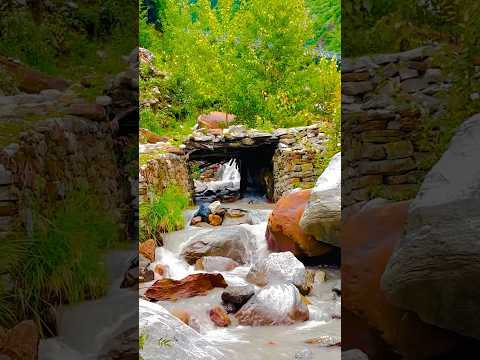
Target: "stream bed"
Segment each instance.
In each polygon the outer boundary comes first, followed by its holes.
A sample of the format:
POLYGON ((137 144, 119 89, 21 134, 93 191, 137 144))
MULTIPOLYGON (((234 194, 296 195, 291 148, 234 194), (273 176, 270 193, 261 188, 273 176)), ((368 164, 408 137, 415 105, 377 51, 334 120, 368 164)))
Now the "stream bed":
MULTIPOLYGON (((340 285, 340 273, 338 269, 330 268, 323 268, 319 266, 306 268, 312 270, 322 270, 325 274, 325 281, 316 281, 310 294, 306 297, 308 301, 309 320, 289 325, 265 326, 243 326, 231 315, 232 323, 229 327, 216 327, 209 318, 209 309, 215 306, 221 305, 221 295, 224 289, 216 288, 208 292, 207 296, 199 296, 173 301, 160 301, 155 303, 170 311, 187 311, 194 321, 194 328, 202 338, 223 354, 225 359, 236 360, 273 360, 288 359, 321 360, 340 359, 340 346, 327 346, 316 343, 308 343, 312 339, 327 338, 340 340, 341 326, 340 314, 341 310, 340 298, 332 289, 340 285)), ((150 265, 152 269, 158 264, 168 267, 168 277, 177 280, 183 279, 188 275, 205 271, 197 271, 180 257, 183 246, 194 234, 211 230, 188 225, 184 230, 169 233, 164 235, 164 246, 156 249, 156 261, 150 265)), ((267 220, 273 206, 260 198, 245 198, 232 203, 224 204, 225 208, 248 210, 251 220, 250 224, 240 224, 254 234, 256 243, 256 259, 269 255, 265 238, 267 220)), ((250 269, 250 265, 242 265, 230 271, 220 271, 228 285, 241 285, 248 284, 246 277, 250 269)), ((155 273, 155 281, 140 284, 140 296, 160 277, 155 273)), ((174 360, 166 351, 164 357, 161 350, 157 354, 158 360, 174 360)), ((190 223, 195 210, 187 210, 185 214, 186 224, 190 223)), ((222 231, 223 226, 214 227, 214 231, 222 231)))

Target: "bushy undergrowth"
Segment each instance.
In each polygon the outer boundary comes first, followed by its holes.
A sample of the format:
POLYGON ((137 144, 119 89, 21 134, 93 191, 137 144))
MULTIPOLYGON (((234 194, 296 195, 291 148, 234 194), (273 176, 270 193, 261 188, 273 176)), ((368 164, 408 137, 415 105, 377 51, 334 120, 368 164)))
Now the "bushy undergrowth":
POLYGON ((33 9, 24 6, 6 10, 0 14, 0 54, 18 59, 24 63, 48 74, 62 77, 76 82, 88 77, 90 85, 82 90, 82 95, 89 96, 99 95, 103 89, 107 76, 115 74, 122 70, 125 66, 122 56, 128 54, 137 45, 138 29, 138 23, 134 15, 137 8, 135 3, 129 0, 107 1, 94 0, 83 3, 77 7, 73 8, 61 1, 51 1, 56 10, 45 10, 40 13, 33 9))
POLYGON ((151 190, 149 194, 149 201, 145 203, 140 203, 140 219, 142 223, 141 227, 140 240, 143 241, 149 239, 158 239, 161 232, 169 232, 179 230, 183 228, 185 224, 183 212, 189 205, 190 201, 188 194, 184 193, 182 189, 178 186, 170 184, 163 191, 159 192, 151 190))
POLYGON ((90 195, 84 191, 77 191, 72 193, 60 204, 49 210, 34 211, 32 236, 26 240, 22 232, 8 240, 2 253, 7 259, 8 267, 0 269, 4 273, 8 273, 11 280, 12 289, 0 292, 0 308, 5 315, 0 318, 2 323, 14 320, 35 319, 39 325, 44 325, 50 307, 64 303, 71 304, 103 295, 107 284, 107 278, 102 257, 105 250, 118 246, 120 239, 119 227, 106 210, 102 208, 98 197, 90 195))
MULTIPOLYGON (((304 1, 287 2, 280 0, 258 0, 248 1, 220 0, 212 7, 210 0, 189 1, 164 0, 161 15, 162 32, 158 31, 153 24, 149 25, 145 16, 141 19, 140 34, 140 45, 149 49, 156 55, 156 67, 170 75, 164 78, 141 79, 141 96, 155 96, 162 99, 159 108, 151 110, 156 118, 153 131, 161 131, 157 128, 169 128, 173 123, 192 122, 200 113, 213 110, 236 113, 238 121, 251 127, 264 128, 298 126, 320 121, 332 121, 332 109, 336 108, 340 89, 340 76, 336 61, 319 57, 314 50, 316 37, 324 37, 327 44, 335 49, 334 41, 327 40, 326 31, 315 34, 315 19, 304 1), (149 94, 154 87, 158 95, 149 94)), ((153 115, 145 113, 144 123, 150 122, 153 115)))

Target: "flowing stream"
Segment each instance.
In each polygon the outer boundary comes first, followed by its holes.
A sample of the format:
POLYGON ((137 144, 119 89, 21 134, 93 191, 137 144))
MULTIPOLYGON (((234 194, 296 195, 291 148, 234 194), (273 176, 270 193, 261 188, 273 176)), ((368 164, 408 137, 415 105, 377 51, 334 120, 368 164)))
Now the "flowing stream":
MULTIPOLYGON (((338 269, 322 269, 326 274, 327 281, 322 283, 316 282, 312 293, 308 296, 310 317, 308 321, 286 326, 241 326, 234 322, 229 327, 218 328, 209 319, 208 312, 213 306, 221 304, 221 294, 223 290, 218 288, 210 291, 207 295, 178 300, 174 302, 166 301, 158 302, 165 308, 169 310, 175 309, 188 311, 194 321, 193 327, 208 341, 225 354, 225 359, 238 360, 270 360, 290 359, 321 360, 340 359, 340 350, 339 346, 327 347, 316 344, 306 344, 306 340, 327 336, 339 339, 341 330, 340 321, 340 299, 332 292, 332 288, 339 284, 340 274, 338 269)), ((165 234, 163 247, 157 248, 156 261, 151 268, 160 263, 168 267, 168 277, 179 280, 190 274, 204 271, 196 271, 193 266, 187 264, 179 255, 183 246, 191 236, 204 229, 192 226, 188 226, 183 230, 165 234)), ((241 224, 255 235, 257 258, 268 255, 265 233, 268 217, 273 206, 258 198, 246 198, 224 206, 228 208, 244 209, 249 212, 252 224, 241 224)), ((249 266, 240 266, 231 271, 221 272, 228 285, 245 284, 249 266)), ((194 212, 188 209, 184 214, 187 225, 194 212)), ((140 293, 144 292, 153 282, 140 284, 140 293)), ((216 231, 222 231, 222 226, 216 227, 216 231)))
POLYGON ((105 257, 105 266, 110 279, 108 290, 105 296, 96 300, 83 302, 75 305, 61 306, 56 310, 58 333, 58 337, 41 340, 39 349, 39 360, 97 360, 105 347, 111 344, 114 334, 118 334, 132 327, 138 326, 138 299, 136 293, 131 289, 119 288, 130 260, 137 252, 137 248, 130 250, 115 250, 108 253, 105 257))

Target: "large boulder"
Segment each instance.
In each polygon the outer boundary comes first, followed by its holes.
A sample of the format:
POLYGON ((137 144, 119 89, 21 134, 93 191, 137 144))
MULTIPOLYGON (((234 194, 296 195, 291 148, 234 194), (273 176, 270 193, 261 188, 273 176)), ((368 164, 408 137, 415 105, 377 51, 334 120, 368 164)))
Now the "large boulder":
POLYGON ((190 238, 181 251, 181 256, 190 264, 194 264, 199 259, 206 256, 220 256, 229 258, 240 264, 250 263, 255 252, 255 236, 248 230, 241 226, 230 226, 201 232, 190 238))
POLYGON ((271 285, 263 288, 250 299, 235 315, 241 325, 261 326, 270 325, 286 325, 309 320, 309 313, 308 308, 297 288, 291 284, 279 284, 277 285, 271 285))
POLYGON ((282 196, 275 206, 269 218, 268 223, 266 236, 269 249, 277 252, 290 251, 296 256, 308 256, 310 257, 323 255, 331 251, 333 246, 316 241, 314 237, 305 233, 299 223, 311 194, 311 190, 298 190, 286 195, 282 196))
MULTIPOLYGON (((387 299, 386 295, 380 286, 380 279, 395 248, 400 242, 407 219, 408 202, 399 202, 376 207, 367 207, 359 212, 350 216, 342 226, 341 246, 342 250, 342 307, 362 319, 382 336, 383 340, 408 359, 428 359, 436 355, 444 354, 451 350, 458 339, 453 334, 423 322, 419 319, 417 315, 394 305, 387 299)), ((350 334, 346 331, 345 340, 349 337, 354 339, 364 336, 360 333, 350 334)), ((352 344, 344 343, 347 347, 352 344)))
POLYGON ((300 221, 300 225, 306 234, 312 235, 316 240, 333 245, 339 246, 339 239, 341 215, 341 153, 337 153, 331 160, 328 166, 319 178, 311 194, 310 198, 300 221))
POLYGON ((201 295, 204 295, 209 291, 216 287, 224 288, 228 287, 222 275, 218 273, 213 274, 209 273, 195 273, 197 274, 192 274, 181 280, 163 279, 156 281, 145 293, 145 297, 151 300, 166 300, 173 301, 184 298, 188 298, 201 295))
POLYGON ((284 283, 290 283, 296 286, 302 292, 306 292, 307 287, 307 279, 305 267, 291 252, 283 252, 279 253, 271 253, 266 257, 262 258, 252 265, 247 276, 248 281, 262 287, 269 284, 284 283))
POLYGON ((199 128, 214 129, 223 129, 228 127, 234 121, 235 115, 222 112, 211 112, 208 114, 201 114, 197 119, 197 123, 199 128))
POLYGON ((480 288, 475 286, 480 276, 480 113, 466 121, 460 126, 443 156, 427 175, 417 196, 409 208, 406 234, 402 239, 389 262, 382 279, 382 285, 391 300, 399 306, 416 312, 422 320, 480 340, 480 319, 478 314, 480 299, 480 288))
POLYGON ((182 360, 219 360, 227 358, 215 346, 206 340, 196 331, 179 320, 160 305, 151 303, 140 298, 139 306, 140 355, 145 360, 171 359, 182 360), (164 346, 159 346, 160 342, 164 346))

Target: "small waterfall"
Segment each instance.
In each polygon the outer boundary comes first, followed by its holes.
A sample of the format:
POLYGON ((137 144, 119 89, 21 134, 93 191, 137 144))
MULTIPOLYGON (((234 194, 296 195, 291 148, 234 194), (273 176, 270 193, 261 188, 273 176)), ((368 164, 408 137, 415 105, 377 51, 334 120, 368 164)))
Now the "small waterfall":
POLYGON ((240 174, 238 165, 236 159, 232 159, 227 163, 222 164, 220 169, 218 173, 218 180, 206 181, 194 180, 195 192, 198 194, 204 194, 208 192, 212 192, 215 193, 224 191, 231 192, 240 191, 240 174))

